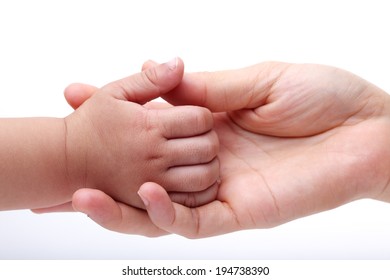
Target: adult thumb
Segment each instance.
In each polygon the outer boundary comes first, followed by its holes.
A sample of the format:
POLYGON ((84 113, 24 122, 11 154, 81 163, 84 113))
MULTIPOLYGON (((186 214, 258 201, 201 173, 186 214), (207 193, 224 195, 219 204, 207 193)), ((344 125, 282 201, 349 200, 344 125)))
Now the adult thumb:
POLYGON ((102 88, 102 91, 113 96, 118 99, 125 100, 141 104, 145 103, 161 96, 175 88, 181 82, 184 71, 184 62, 179 58, 175 58, 166 63, 160 64, 128 77, 108 84, 102 88))
MULTIPOLYGON (((240 69, 212 72, 186 73, 183 78, 179 86, 162 98, 174 105, 195 105, 205 107, 214 112, 222 112, 256 108, 265 104, 272 91, 274 85, 278 80, 281 75, 288 64, 276 62, 267 62, 240 69)), ((143 69, 150 67, 155 65, 150 61, 145 63, 143 69)))
POLYGON ((144 203, 145 207, 152 222, 163 231, 178 234, 190 238, 201 238, 223 234, 242 229, 238 222, 236 214, 227 203, 216 200, 195 208, 190 208, 180 204, 172 202, 166 190, 161 186, 155 183, 147 182, 140 187, 138 194, 144 203))

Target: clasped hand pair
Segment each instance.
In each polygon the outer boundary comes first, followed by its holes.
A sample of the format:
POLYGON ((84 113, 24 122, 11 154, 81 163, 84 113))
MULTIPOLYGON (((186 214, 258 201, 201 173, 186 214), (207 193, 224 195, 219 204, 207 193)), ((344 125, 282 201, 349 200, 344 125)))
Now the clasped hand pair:
MULTIPOLYGON (((337 207, 357 199, 368 198, 390 201, 389 183, 390 157, 390 104, 388 94, 372 84, 349 72, 332 67, 319 65, 267 62, 236 70, 183 74, 184 63, 178 58, 176 77, 168 77, 159 71, 160 64, 149 61, 144 64, 143 71, 148 71, 151 83, 159 89, 168 79, 178 79, 172 90, 160 96, 171 104, 146 104, 145 106, 163 106, 194 105, 207 108, 213 113, 214 125, 220 144, 218 155, 220 167, 220 177, 218 189, 208 194, 215 197, 211 199, 198 198, 196 194, 187 197, 185 205, 173 202, 164 187, 154 182, 147 182, 141 185, 138 192, 147 210, 132 207, 115 200, 100 190, 80 189, 73 195, 72 206, 75 210, 85 213, 96 222, 107 229, 124 233, 156 236, 173 233, 192 238, 212 236, 240 230, 273 227, 298 218, 337 207), (207 203, 196 207, 202 201, 207 203)), ((94 94, 96 87, 82 84, 73 84, 66 89, 65 94, 68 103, 75 109, 94 94)), ((68 210, 70 203, 52 208, 37 210, 37 212, 68 210)))

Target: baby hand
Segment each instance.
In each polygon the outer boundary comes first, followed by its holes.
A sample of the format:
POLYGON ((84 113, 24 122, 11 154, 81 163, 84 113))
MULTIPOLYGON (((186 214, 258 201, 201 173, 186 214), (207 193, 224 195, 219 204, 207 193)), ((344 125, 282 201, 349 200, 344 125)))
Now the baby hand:
POLYGON ((136 207, 144 207, 137 194, 138 189, 143 183, 151 181, 164 186, 168 192, 198 192, 215 185, 219 176, 219 163, 217 157, 219 146, 217 135, 213 130, 213 118, 211 112, 204 108, 192 106, 174 107, 159 109, 151 109, 140 105, 171 90, 180 83, 183 73, 182 61, 177 60, 164 64, 110 84, 102 88, 73 113, 65 119, 67 130, 66 142, 68 179, 75 190, 83 187, 100 189, 117 200, 136 207))

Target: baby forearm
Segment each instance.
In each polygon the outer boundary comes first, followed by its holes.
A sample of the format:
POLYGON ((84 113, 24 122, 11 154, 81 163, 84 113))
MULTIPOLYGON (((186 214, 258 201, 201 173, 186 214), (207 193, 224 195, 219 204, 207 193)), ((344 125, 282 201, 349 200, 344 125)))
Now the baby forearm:
POLYGON ((67 178, 65 137, 66 129, 65 124, 63 119, 50 118, 22 118, 18 119, 0 119, 0 210, 31 208, 48 206, 58 204, 70 199, 72 193, 69 187, 69 183, 67 178))

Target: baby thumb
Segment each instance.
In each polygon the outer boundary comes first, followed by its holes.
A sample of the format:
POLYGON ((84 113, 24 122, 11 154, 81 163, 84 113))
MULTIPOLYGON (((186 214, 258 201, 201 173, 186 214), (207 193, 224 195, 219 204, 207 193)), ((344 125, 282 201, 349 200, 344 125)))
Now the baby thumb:
POLYGON ((179 58, 175 58, 168 62, 154 66, 141 72, 117 81, 111 83, 103 87, 102 90, 118 99, 126 100, 140 104, 143 104, 154 99, 159 97, 175 88, 181 82, 184 71, 184 62, 179 58))

